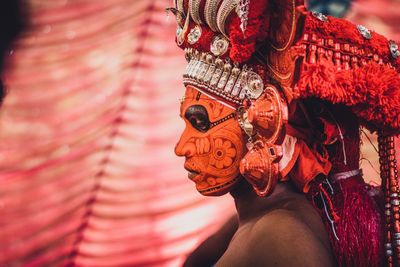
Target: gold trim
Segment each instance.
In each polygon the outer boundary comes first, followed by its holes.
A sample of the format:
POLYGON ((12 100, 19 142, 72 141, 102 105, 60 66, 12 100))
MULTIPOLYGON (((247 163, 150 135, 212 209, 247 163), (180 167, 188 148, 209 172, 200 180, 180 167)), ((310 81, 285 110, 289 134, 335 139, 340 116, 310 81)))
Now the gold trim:
MULTIPOLYGON (((180 47, 184 42, 185 40, 185 35, 189 27, 190 23, 190 17, 191 16, 187 15, 186 18, 184 26, 182 29, 181 33, 178 37, 177 35, 177 42, 180 47)), ((189 9, 188 12, 187 14, 190 14, 189 13, 189 9)), ((183 0, 182 0, 182 4, 183 2, 183 0)))
POLYGON ((184 0, 177 0, 175 1, 176 5, 176 9, 184 14, 184 0))
POLYGON ((217 32, 218 30, 217 19, 218 7, 220 3, 223 0, 206 0, 204 15, 206 22, 211 29, 212 31, 217 32))
POLYGON ((189 7, 190 15, 195 23, 200 25, 203 24, 200 17, 200 1, 202 0, 189 0, 189 7))
POLYGON ((283 80, 287 80, 291 78, 292 74, 293 73, 291 73, 284 75, 283 75, 276 70, 267 62, 267 67, 272 71, 274 75, 278 77, 279 79, 283 80))
POLYGON ((232 11, 236 8, 238 4, 237 1, 233 0, 223 0, 223 1, 218 11, 217 16, 217 25, 219 30, 223 35, 229 39, 229 37, 226 33, 225 28, 225 24, 228 17, 232 11))

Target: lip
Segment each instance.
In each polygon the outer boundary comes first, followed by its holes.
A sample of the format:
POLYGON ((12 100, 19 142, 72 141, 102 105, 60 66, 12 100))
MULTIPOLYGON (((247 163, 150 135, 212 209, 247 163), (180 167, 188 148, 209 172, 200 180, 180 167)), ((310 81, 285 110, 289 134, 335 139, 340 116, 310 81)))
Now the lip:
POLYGON ((200 173, 192 171, 188 171, 188 177, 191 181, 192 180, 200 173))
POLYGON ((200 173, 192 171, 188 171, 188 178, 194 182, 196 183, 201 181, 201 177, 202 177, 200 174, 200 173))
POLYGON ((200 172, 193 170, 185 166, 185 169, 188 173, 188 178, 193 181, 196 182, 196 180, 200 180, 195 178, 197 177, 200 177, 200 172))

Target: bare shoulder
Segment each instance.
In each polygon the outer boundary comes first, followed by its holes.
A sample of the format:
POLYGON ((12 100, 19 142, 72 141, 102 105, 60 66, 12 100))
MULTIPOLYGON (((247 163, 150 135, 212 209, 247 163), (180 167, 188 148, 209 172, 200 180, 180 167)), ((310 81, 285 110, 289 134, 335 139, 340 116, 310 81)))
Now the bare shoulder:
POLYGON ((257 216, 247 221, 242 221, 228 248, 217 264, 218 267, 245 267, 250 266, 259 267, 288 267, 292 266, 301 267, 318 267, 322 266, 327 267, 335 266, 334 260, 327 231, 319 214, 304 196, 292 196, 280 199, 257 216))
POLYGON ((319 237, 316 233, 314 226, 307 221, 301 216, 294 211, 285 209, 276 209, 259 218, 254 224, 249 233, 247 248, 252 254, 248 261, 253 263, 256 266, 305 266, 309 267, 318 266, 334 266, 333 258, 330 249, 319 237))
POLYGON ((226 252, 217 264, 220 267, 231 266, 240 267, 250 266, 275 267, 286 267, 290 266, 303 267, 318 267, 322 266, 327 267, 335 266, 333 256, 330 248, 329 241, 324 240, 318 235, 318 231, 325 231, 322 224, 322 228, 306 219, 296 211, 285 209, 275 209, 254 220, 248 222, 240 226, 238 231, 226 252))

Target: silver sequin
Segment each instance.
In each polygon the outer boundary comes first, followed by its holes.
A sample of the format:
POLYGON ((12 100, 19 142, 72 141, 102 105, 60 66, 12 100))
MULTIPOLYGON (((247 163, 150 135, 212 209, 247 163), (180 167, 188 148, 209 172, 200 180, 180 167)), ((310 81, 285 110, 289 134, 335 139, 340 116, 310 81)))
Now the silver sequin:
POLYGON ((394 59, 396 59, 400 57, 400 53, 398 45, 393 41, 390 41, 389 43, 389 47, 391 54, 394 59))
POLYGON ((368 40, 372 39, 372 35, 370 30, 364 26, 362 25, 357 25, 357 28, 360 33, 364 38, 368 40))
POLYGON ((312 15, 319 20, 324 22, 328 22, 328 17, 325 15, 321 13, 316 12, 312 12, 312 15))

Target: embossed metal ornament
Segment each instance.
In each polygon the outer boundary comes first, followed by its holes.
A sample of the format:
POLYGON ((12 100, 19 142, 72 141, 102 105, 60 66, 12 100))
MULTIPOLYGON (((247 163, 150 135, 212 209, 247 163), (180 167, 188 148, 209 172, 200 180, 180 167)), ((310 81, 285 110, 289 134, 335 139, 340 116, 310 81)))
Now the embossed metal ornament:
POLYGON ((195 27, 191 29, 188 35, 188 43, 192 45, 198 42, 201 37, 202 33, 202 29, 201 26, 197 25, 195 27))
POLYGON ((251 105, 247 112, 249 121, 257 130, 262 136, 264 141, 269 143, 278 144, 282 144, 286 133, 285 130, 285 126, 288 120, 288 109, 287 105, 285 101, 280 95, 277 88, 270 85, 266 86, 266 87, 262 96, 254 102, 251 105))
POLYGON ((189 63, 186 69, 183 82, 185 86, 191 85, 221 98, 235 105, 236 107, 242 105, 244 99, 256 99, 262 95, 264 87, 263 80, 258 74, 251 70, 245 65, 241 66, 229 59, 223 60, 210 53, 201 53, 197 50, 192 48, 187 48, 185 51, 185 57, 189 63))
POLYGON ((181 36, 182 34, 183 29, 179 26, 178 26, 176 30, 176 36, 177 38, 181 36))
POLYGON ((216 32, 218 31, 217 20, 217 16, 218 8, 222 0, 206 0, 204 11, 204 16, 207 24, 211 29, 212 31, 216 32))
POLYGON ((176 9, 182 13, 184 13, 184 0, 174 0, 175 6, 176 9))
POLYGON ((279 177, 279 168, 278 163, 282 156, 282 152, 281 147, 263 143, 262 141, 257 141, 252 148, 240 162, 240 171, 243 176, 252 186, 257 194, 258 195, 263 197, 268 195, 272 192, 276 185, 279 177))
POLYGON ((396 59, 400 57, 400 53, 398 45, 393 41, 390 41, 389 43, 389 47, 391 54, 394 59, 396 59))
POLYGON ((225 25, 228 18, 232 11, 234 11, 238 5, 239 4, 237 0, 222 0, 222 2, 218 10, 217 17, 217 24, 219 32, 223 34, 225 37, 229 38, 229 37, 226 32, 225 25))
POLYGON ((189 9, 190 15, 194 22, 197 24, 201 25, 202 23, 202 21, 200 15, 200 0, 189 0, 189 9))
POLYGON ((248 119, 248 113, 243 106, 240 106, 237 112, 238 114, 238 122, 240 126, 242 129, 250 139, 253 137, 254 133, 254 128, 253 126, 248 119))
POLYGON ((324 22, 328 22, 328 17, 325 15, 321 13, 317 12, 312 12, 312 15, 319 20, 324 22))
POLYGON ((183 29, 179 27, 178 27, 176 31, 177 42, 178 46, 184 45, 183 44, 185 40, 184 38, 185 36, 184 32, 183 34, 183 29))
POLYGON ((372 39, 372 35, 369 29, 362 25, 357 25, 357 28, 360 33, 364 38, 368 40, 372 39))
POLYGON ((222 36, 218 35, 214 37, 211 43, 210 51, 216 56, 221 56, 225 54, 228 50, 229 46, 229 41, 225 38, 222 36))
POLYGON ((248 79, 246 87, 246 93, 248 97, 252 99, 256 99, 262 95, 264 89, 264 85, 263 81, 259 75, 253 72, 249 72, 248 77, 248 79))

